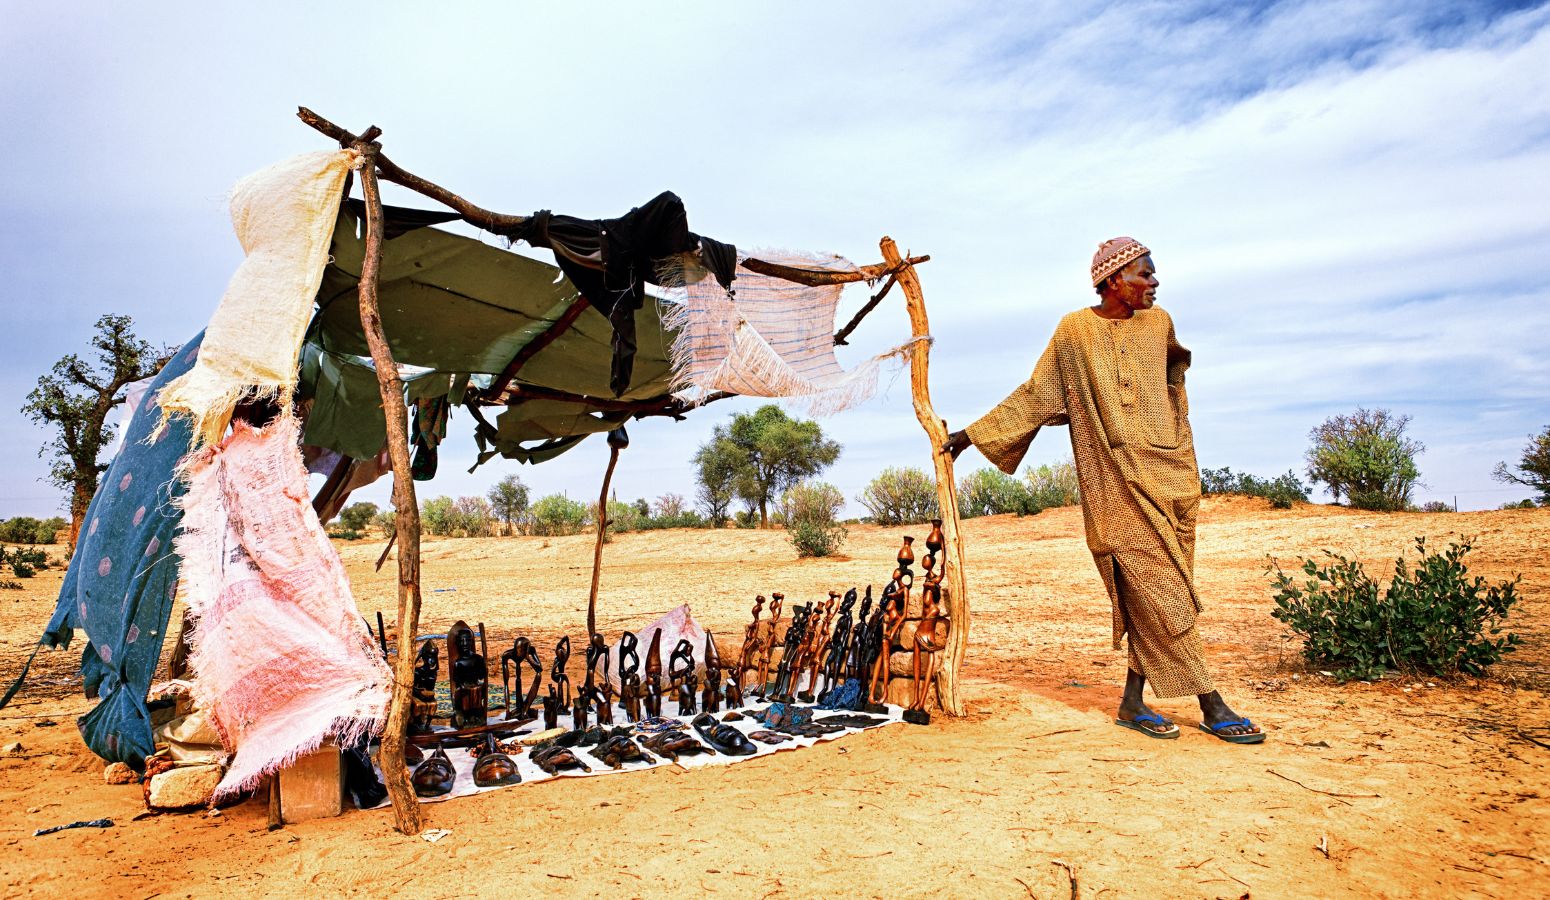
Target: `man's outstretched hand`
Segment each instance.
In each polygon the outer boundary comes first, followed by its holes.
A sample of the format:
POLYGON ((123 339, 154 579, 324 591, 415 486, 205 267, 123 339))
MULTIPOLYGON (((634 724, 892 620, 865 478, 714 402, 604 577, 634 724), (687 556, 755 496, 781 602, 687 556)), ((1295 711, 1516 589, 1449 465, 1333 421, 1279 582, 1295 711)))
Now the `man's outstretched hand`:
POLYGON ((948 453, 954 460, 966 449, 971 445, 971 440, 965 431, 960 430, 949 434, 947 442, 941 447, 942 451, 948 453))

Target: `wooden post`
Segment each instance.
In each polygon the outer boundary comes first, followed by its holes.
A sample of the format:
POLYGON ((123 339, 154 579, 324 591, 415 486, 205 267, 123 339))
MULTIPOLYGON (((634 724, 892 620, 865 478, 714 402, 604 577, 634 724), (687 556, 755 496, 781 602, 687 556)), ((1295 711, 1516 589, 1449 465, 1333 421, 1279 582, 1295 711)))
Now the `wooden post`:
MULTIPOLYGON (((946 423, 934 413, 929 396, 929 342, 918 339, 911 347, 911 391, 916 415, 930 442, 937 484, 937 496, 943 525, 945 562, 947 569, 945 603, 951 624, 948 641, 937 674, 938 697, 944 712, 956 716, 966 715, 959 688, 959 670, 968 645, 970 611, 966 587, 963 544, 960 532, 953 459, 941 449, 949 437, 946 423)), ((917 338, 929 337, 930 331, 921 287, 913 263, 901 267, 897 273, 898 283, 904 293, 913 336, 917 338)), ((884 237, 880 244, 885 264, 895 266, 905 264, 892 237, 884 237)))
POLYGON ((366 213, 365 255, 359 285, 360 319, 376 372, 385 417, 390 461, 393 474, 393 501, 395 508, 395 535, 398 548, 398 633, 392 697, 382 740, 379 760, 399 831, 413 836, 423 829, 418 799, 412 789, 404 758, 413 682, 414 652, 420 608, 420 520, 412 476, 407 433, 407 413, 402 383, 384 332, 377 295, 384 222, 376 168, 380 146, 372 139, 381 132, 373 126, 351 145, 365 157, 360 173, 366 213))
POLYGON ((607 512, 607 504, 611 480, 621 450, 628 445, 627 438, 623 438, 623 427, 609 433, 608 444, 610 448, 610 457, 601 488, 597 516, 598 520, 594 552, 594 559, 587 611, 587 623, 588 641, 595 632, 595 610, 600 584, 600 568, 608 521, 607 512))

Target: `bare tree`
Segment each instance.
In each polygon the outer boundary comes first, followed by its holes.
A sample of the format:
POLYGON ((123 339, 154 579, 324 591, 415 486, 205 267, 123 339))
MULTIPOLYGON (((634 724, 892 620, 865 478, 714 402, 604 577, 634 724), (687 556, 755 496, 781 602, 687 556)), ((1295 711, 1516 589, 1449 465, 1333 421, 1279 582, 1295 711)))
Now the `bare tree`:
POLYGON ((33 422, 58 428, 58 433, 39 450, 39 457, 51 460, 49 482, 69 492, 70 521, 69 540, 73 546, 102 472, 108 467, 98 459, 113 438, 113 430, 104 424, 110 411, 125 401, 124 386, 155 374, 177 348, 157 348, 133 335, 131 316, 105 315, 97 320, 91 345, 97 351, 95 362, 85 362, 76 354, 68 354, 53 365, 51 372, 40 377, 21 410, 33 422))

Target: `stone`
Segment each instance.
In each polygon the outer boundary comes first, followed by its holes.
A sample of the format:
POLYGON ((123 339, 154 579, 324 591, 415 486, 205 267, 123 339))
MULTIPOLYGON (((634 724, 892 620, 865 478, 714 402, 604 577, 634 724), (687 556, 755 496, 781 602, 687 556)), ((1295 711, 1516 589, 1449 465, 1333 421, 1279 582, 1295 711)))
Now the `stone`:
POLYGON ((107 784, 120 785, 138 783, 141 776, 123 762, 114 762, 107 765, 104 770, 104 779, 107 784))
POLYGON ((219 764, 175 767, 153 775, 148 785, 147 798, 148 805, 155 809, 185 809, 207 805, 223 774, 219 764))
POLYGON ((280 771, 281 809, 285 823, 296 823, 319 818, 338 816, 343 812, 343 769, 339 750, 336 745, 326 744, 316 750, 299 758, 280 771))
POLYGON ((19 742, 13 742, 0 747, 0 753, 7 755, 21 755, 24 751, 24 746, 19 742))

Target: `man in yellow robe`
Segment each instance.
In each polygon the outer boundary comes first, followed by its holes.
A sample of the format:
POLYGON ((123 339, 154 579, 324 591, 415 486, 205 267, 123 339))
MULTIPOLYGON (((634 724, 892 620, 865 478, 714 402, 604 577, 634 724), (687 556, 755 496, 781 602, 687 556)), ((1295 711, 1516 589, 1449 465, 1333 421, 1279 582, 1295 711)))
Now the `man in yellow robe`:
POLYGON ((1089 547, 1111 599, 1115 650, 1129 634, 1129 672, 1116 723, 1157 738, 1177 738, 1180 729, 1142 703, 1142 686, 1149 681, 1158 698, 1198 695, 1204 731, 1233 743, 1258 743, 1265 735, 1252 722, 1233 713, 1216 690, 1204 661, 1195 619, 1200 608, 1193 581, 1194 534, 1200 487, 1183 378, 1192 356, 1177 340, 1170 315, 1153 304, 1158 283, 1149 249, 1129 237, 1105 241, 1094 258, 1091 273, 1100 303, 1063 316, 1030 378, 991 411, 962 431, 953 433, 944 449, 956 456, 971 443, 1002 471, 1013 474, 1042 425, 1069 425, 1089 547))

